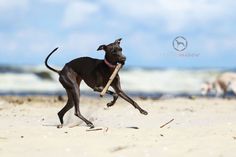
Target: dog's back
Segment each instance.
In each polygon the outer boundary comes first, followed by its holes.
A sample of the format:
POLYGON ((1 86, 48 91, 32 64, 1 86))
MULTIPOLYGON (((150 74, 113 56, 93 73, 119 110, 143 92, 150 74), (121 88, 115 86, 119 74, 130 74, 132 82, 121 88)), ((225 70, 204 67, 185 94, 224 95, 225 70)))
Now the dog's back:
POLYGON ((75 72, 81 76, 86 75, 90 73, 96 69, 99 65, 100 64, 104 61, 97 59, 96 59, 89 57, 79 57, 81 58, 77 58, 67 63, 66 65, 73 69, 75 72))
POLYGON ((88 57, 82 57, 73 60, 67 63, 66 65, 75 71, 80 78, 90 87, 93 88, 97 86, 103 86, 108 81, 109 77, 111 74, 108 67, 105 65, 103 60, 96 59, 88 57))

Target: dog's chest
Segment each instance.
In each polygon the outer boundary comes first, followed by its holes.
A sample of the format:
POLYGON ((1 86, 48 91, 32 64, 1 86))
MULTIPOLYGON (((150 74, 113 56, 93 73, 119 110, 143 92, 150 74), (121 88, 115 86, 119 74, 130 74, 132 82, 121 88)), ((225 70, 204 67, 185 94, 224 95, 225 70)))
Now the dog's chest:
POLYGON ((95 73, 94 79, 96 80, 96 85, 101 86, 107 85, 106 84, 108 81, 112 73, 113 72, 106 68, 99 68, 99 70, 95 70, 94 74, 95 73))

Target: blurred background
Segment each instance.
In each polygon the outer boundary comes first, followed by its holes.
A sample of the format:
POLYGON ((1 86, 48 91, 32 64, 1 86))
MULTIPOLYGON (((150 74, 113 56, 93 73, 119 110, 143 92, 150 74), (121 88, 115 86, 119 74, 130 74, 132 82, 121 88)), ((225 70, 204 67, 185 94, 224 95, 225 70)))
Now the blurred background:
MULTIPOLYGON (((123 53, 127 56, 127 60, 125 68, 121 73, 123 89, 131 93, 143 93, 147 95, 170 94, 199 94, 201 84, 205 81, 212 81, 221 73, 227 71, 235 71, 236 45, 236 15, 235 13, 236 1, 230 0, 201 0, 197 1, 193 0, 151 0, 147 1, 141 0, 120 1, 108 0, 22 0, 0 0, 0 94, 49 94, 64 93, 63 89, 57 80, 57 75, 52 73, 44 67, 44 60, 48 53, 56 47, 60 50, 51 57, 49 63, 59 69, 67 62, 75 58, 83 56, 88 56, 103 59, 104 53, 95 51, 100 44, 108 44, 119 38, 123 38, 121 45, 123 49, 123 53), (178 36, 183 36, 187 41, 188 45, 181 55, 173 47, 173 40, 178 36)), ((82 88, 85 92, 90 90, 82 84, 82 88)))

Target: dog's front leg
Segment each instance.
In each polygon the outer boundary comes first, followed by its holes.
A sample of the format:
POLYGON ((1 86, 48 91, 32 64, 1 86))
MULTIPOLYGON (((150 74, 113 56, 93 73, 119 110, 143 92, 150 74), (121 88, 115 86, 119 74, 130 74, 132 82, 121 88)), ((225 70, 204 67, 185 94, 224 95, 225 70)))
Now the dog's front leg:
POLYGON ((121 90, 120 90, 116 92, 118 93, 118 95, 122 98, 127 101, 140 111, 141 114, 147 115, 149 113, 143 109, 133 100, 128 96, 121 90))
MULTIPOLYGON (((115 93, 109 90, 107 90, 106 93, 113 96, 113 100, 111 102, 107 103, 107 107, 110 107, 114 105, 118 98, 118 94, 115 93)), ((103 88, 102 86, 98 87, 94 87, 94 91, 99 92, 100 92, 104 89, 103 88)))
POLYGON ((113 88, 119 96, 128 102, 132 105, 137 109, 139 110, 141 114, 147 115, 149 113, 143 109, 133 100, 127 95, 125 94, 121 88, 120 83, 119 77, 117 77, 113 82, 112 86, 113 88))
POLYGON ((108 90, 106 93, 112 95, 113 96, 113 100, 111 102, 107 103, 107 107, 110 107, 114 105, 118 98, 118 94, 117 94, 113 92, 108 90))

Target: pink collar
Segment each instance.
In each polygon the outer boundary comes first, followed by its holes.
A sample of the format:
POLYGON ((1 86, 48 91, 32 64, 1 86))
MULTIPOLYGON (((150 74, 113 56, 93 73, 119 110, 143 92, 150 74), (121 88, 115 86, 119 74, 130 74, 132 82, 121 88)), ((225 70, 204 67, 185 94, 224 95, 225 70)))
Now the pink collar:
POLYGON ((110 63, 110 62, 105 59, 104 60, 105 64, 109 67, 111 68, 115 68, 117 66, 110 63))

